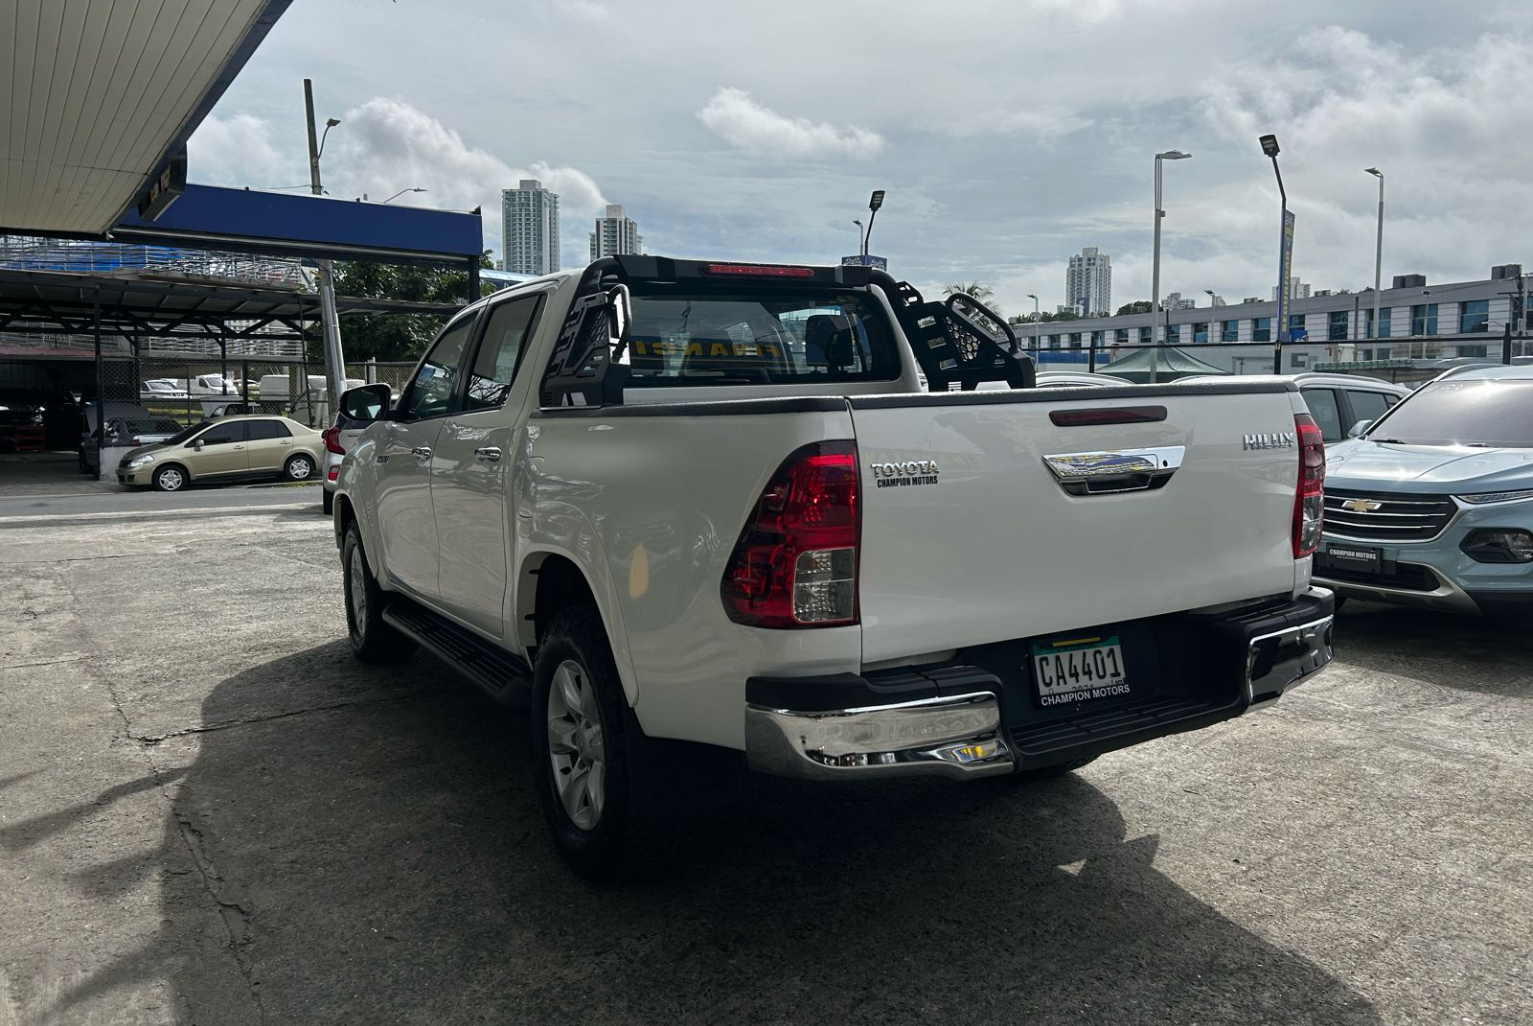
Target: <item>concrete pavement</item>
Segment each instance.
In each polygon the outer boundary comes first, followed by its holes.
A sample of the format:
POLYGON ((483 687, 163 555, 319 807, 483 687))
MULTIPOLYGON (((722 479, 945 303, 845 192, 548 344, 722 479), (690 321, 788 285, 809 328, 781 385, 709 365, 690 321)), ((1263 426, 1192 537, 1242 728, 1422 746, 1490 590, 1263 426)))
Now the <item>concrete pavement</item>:
POLYGON ((1353 604, 1340 619, 1335 666, 1261 714, 1106 757, 1073 776, 1032 787, 1011 780, 826 789, 763 781, 739 808, 673 834, 659 859, 622 886, 596 890, 571 877, 552 852, 529 784, 522 715, 493 708, 426 655, 389 669, 361 667, 346 650, 336 550, 315 496, 312 509, 243 510, 236 516, 80 520, 77 508, 0 535, 0 1023, 940 1022, 1285 1024, 1505 1024, 1531 1021, 1533 645, 1526 631, 1353 604))

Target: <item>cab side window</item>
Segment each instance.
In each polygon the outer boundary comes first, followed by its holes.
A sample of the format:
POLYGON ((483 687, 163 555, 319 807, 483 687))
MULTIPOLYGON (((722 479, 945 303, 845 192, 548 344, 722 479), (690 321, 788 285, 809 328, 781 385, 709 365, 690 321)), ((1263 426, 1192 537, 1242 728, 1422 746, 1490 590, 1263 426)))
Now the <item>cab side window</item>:
POLYGON ((406 421, 445 415, 454 411, 457 389, 464 350, 478 317, 472 315, 463 317, 449 326, 437 340, 408 386, 408 391, 401 405, 406 421))
POLYGON ((248 437, 250 441, 277 439, 291 437, 291 433, 287 426, 280 421, 274 420, 258 420, 247 422, 248 437))
POLYGON ((1330 388, 1306 388, 1301 391, 1305 402, 1322 433, 1322 440, 1327 443, 1339 441, 1346 437, 1346 426, 1342 425, 1342 416, 1335 391, 1330 388))
POLYGON ((1375 421, 1382 417, 1391 404, 1387 402, 1385 394, 1371 391, 1353 390, 1348 390, 1348 395, 1352 408, 1354 419, 1358 421, 1366 420, 1375 421))
POLYGON ((216 424, 200 435, 194 441, 200 441, 204 446, 221 445, 245 442, 247 438, 247 422, 238 421, 222 424, 216 424))
POLYGON ((509 393, 519 362, 520 354, 536 323, 543 297, 535 295, 498 303, 491 308, 486 328, 474 359, 465 397, 465 411, 470 412, 501 407, 509 393))

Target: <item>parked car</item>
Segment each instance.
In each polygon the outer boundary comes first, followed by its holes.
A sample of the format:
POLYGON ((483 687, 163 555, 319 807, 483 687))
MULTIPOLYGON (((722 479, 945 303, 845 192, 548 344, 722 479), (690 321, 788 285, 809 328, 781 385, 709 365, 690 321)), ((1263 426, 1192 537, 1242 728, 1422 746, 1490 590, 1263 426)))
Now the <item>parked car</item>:
MULTIPOLYGON (((1282 379, 1296 383, 1308 409, 1320 428, 1323 440, 1327 446, 1340 442, 1352 435, 1357 425, 1378 420, 1390 408, 1411 393, 1410 388, 1361 375, 1318 372, 1304 372, 1288 375, 1241 375, 1238 380, 1282 379)), ((1203 375, 1181 379, 1187 383, 1210 382, 1229 382, 1237 379, 1231 376, 1203 375)))
POLYGON ((385 384, 345 392, 341 412, 368 426, 343 457, 333 506, 351 644, 359 659, 391 663, 423 645, 495 696, 531 693, 535 786, 560 852, 580 871, 597 875, 621 863, 625 836, 656 800, 733 779, 738 767, 826 782, 926 774, 954 778, 1067 772, 1106 752, 1236 717, 1271 701, 1331 659, 1332 592, 1310 587, 1310 555, 1319 538, 1324 447, 1293 382, 1242 382, 1219 389, 1158 385, 1152 411, 1110 389, 1029 389, 1033 363, 1009 340, 871 267, 785 267, 625 255, 509 288, 464 307, 431 344, 393 410, 385 384), (1090 538, 1124 538, 1123 545, 1061 545, 1016 527, 1068 523, 1090 538), (1005 378, 1009 392, 948 392, 949 380, 1005 378))
POLYGON ((1341 595, 1449 611, 1528 617, 1533 611, 1533 366, 1465 366, 1446 372, 1402 400, 1354 439, 1333 448, 1326 485, 1324 537, 1315 559, 1314 577, 1341 595))
POLYGON ((0 452, 41 451, 45 446, 44 409, 33 404, 0 403, 0 452))
POLYGON ((140 397, 141 401, 186 400, 189 394, 186 389, 171 379, 151 379, 141 382, 140 397))
MULTIPOLYGON (((107 423, 105 443, 107 447, 144 446, 165 441, 183 430, 185 425, 169 417, 144 415, 110 417, 107 423)), ((99 445, 93 433, 82 438, 79 457, 79 466, 82 473, 99 474, 99 445)))
POLYGON ((149 486, 162 491, 177 491, 192 483, 223 482, 246 479, 279 477, 294 481, 309 481, 317 475, 323 448, 319 432, 287 418, 271 416, 231 416, 203 422, 186 429, 164 441, 134 449, 122 457, 116 470, 119 482, 128 486, 149 486))

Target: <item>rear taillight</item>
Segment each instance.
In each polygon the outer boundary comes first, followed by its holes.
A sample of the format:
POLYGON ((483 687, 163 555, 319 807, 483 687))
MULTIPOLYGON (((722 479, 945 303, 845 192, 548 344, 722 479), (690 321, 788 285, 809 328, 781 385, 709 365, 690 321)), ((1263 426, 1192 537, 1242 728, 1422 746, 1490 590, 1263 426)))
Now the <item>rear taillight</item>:
POLYGON ((340 468, 340 465, 334 465, 329 468, 328 475, 328 480, 332 482, 337 481, 340 468))
POLYGON ((1316 422, 1308 413, 1295 414, 1296 431, 1299 453, 1299 463, 1292 526, 1292 546, 1295 559, 1309 556, 1317 550, 1323 529, 1323 485, 1325 474, 1325 455, 1321 432, 1316 422))
POLYGON ((322 437, 326 450, 331 453, 338 455, 344 455, 346 451, 339 443, 338 438, 341 429, 335 425, 326 429, 322 433, 322 437))
POLYGON ((855 445, 850 440, 805 445, 787 458, 769 481, 736 545, 721 585, 724 604, 731 621, 752 626, 781 629, 848 625, 858 623, 857 592, 858 545, 860 529, 859 490, 855 445))

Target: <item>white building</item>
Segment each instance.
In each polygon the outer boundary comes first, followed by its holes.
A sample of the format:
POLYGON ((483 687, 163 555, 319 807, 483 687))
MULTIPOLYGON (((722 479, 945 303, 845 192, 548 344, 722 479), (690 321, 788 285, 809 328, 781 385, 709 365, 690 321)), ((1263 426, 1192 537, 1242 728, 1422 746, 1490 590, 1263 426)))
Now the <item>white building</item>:
POLYGON ((1099 252, 1098 247, 1084 247, 1080 254, 1069 256, 1066 278, 1066 307, 1085 316, 1103 316, 1111 313, 1111 260, 1109 255, 1099 252))
MULTIPOLYGON (((1298 276, 1290 276, 1289 281, 1289 299, 1306 299, 1312 297, 1312 286, 1299 280, 1298 276)), ((1274 285, 1270 291, 1270 301, 1276 301, 1278 297, 1278 288, 1274 285)))
POLYGON ((623 205, 607 205, 605 216, 595 218, 595 229, 589 236, 589 254, 592 262, 602 258, 622 254, 638 254, 642 252, 642 237, 635 222, 624 215, 623 205))
POLYGON ((538 180, 521 180, 517 189, 507 189, 502 191, 502 245, 504 256, 500 267, 507 272, 540 276, 560 269, 559 196, 545 189, 538 180))
MULTIPOLYGON (((1373 330, 1373 291, 1333 292, 1290 300, 1288 333, 1299 340, 1282 345, 1283 372, 1311 369, 1318 364, 1385 364, 1402 361, 1500 357, 1503 327, 1511 320, 1514 333, 1533 332, 1533 277, 1520 279, 1518 264, 1499 268, 1500 277, 1457 283, 1429 284, 1420 275, 1402 275, 1380 293, 1379 330, 1373 330)), ((1277 302, 1249 300, 1225 305, 1164 309, 1157 315, 1147 313, 1046 323, 1038 326, 1038 359, 1044 368, 1087 362, 1090 349, 1097 349, 1096 369, 1110 371, 1110 360, 1151 342, 1181 346, 1208 363, 1238 373, 1271 373, 1276 335, 1277 302)), ((1533 353, 1533 341, 1514 341, 1514 354, 1533 353)), ((1023 340, 1031 349, 1034 335, 1030 325, 1023 340)))

